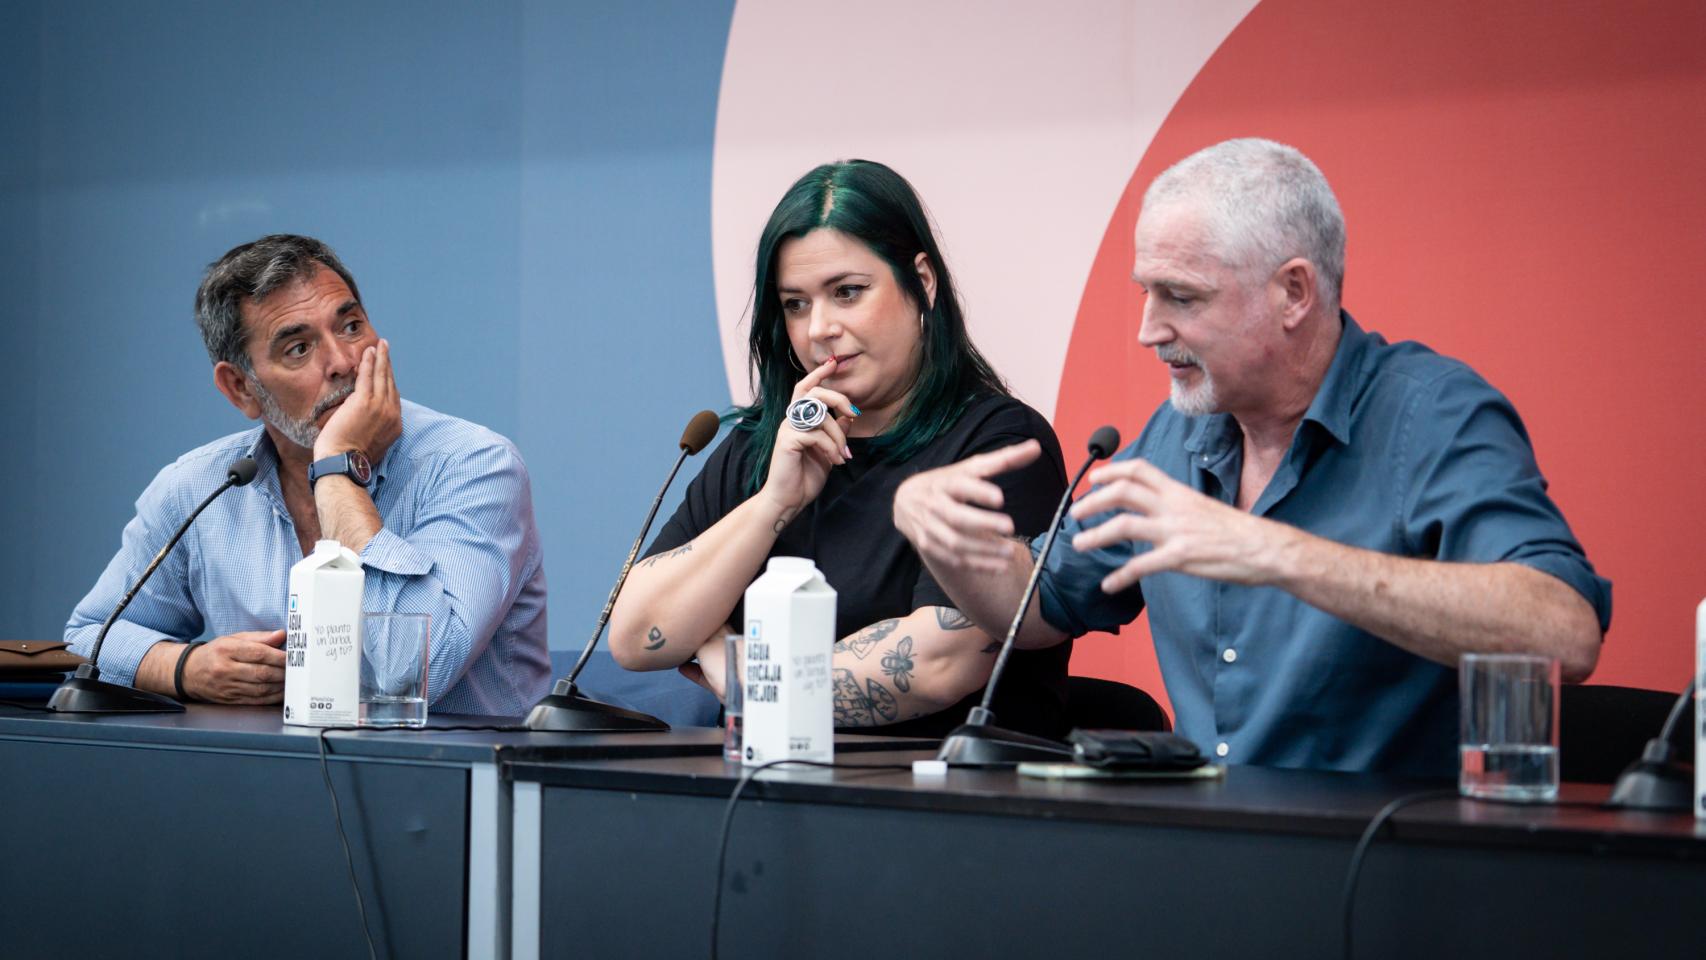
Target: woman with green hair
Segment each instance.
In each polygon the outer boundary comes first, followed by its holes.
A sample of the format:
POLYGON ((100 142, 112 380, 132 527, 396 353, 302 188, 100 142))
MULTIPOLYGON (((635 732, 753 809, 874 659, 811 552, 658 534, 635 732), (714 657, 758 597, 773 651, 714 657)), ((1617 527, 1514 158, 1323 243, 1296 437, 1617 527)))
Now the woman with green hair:
MULTIPOLYGON (((1066 484, 1063 460, 1052 430, 1040 415, 1014 398, 968 337, 959 301, 922 205, 907 180, 883 164, 854 160, 818 166, 795 183, 774 210, 758 243, 749 356, 758 382, 755 402, 734 412, 737 421, 687 491, 684 501, 631 574, 610 621, 610 650, 630 670, 678 668, 722 696, 725 633, 741 633, 743 593, 772 556, 810 557, 839 594, 832 670, 836 726, 938 737, 962 722, 987 681, 999 644, 959 613, 891 522, 894 490, 911 475, 1030 438, 1044 451, 1029 466, 997 478, 1013 534, 1042 533, 1066 484)), ((994 706, 1003 726, 1049 737, 1065 733, 1065 679, 1070 643, 1045 650, 1014 651, 994 706)))

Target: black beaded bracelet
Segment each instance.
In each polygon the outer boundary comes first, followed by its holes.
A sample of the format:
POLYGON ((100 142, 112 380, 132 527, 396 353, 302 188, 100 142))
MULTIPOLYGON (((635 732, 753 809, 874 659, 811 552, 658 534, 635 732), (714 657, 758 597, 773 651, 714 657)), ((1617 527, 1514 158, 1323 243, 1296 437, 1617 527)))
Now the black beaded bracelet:
POLYGON ((176 697, 181 703, 189 700, 183 684, 185 665, 191 653, 198 647, 205 644, 205 641, 191 641, 180 656, 176 664, 174 672, 174 686, 176 697))

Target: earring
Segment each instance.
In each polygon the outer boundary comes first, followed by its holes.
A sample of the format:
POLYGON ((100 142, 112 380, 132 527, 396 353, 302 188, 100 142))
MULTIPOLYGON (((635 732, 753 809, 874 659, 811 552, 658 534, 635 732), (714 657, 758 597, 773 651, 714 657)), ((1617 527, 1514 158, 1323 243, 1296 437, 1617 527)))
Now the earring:
POLYGON ((790 347, 786 351, 789 361, 791 367, 797 370, 800 374, 804 375, 808 372, 800 363, 790 347))
POLYGON ((919 315, 919 324, 921 332, 924 330, 925 324, 925 314, 921 311, 919 315))

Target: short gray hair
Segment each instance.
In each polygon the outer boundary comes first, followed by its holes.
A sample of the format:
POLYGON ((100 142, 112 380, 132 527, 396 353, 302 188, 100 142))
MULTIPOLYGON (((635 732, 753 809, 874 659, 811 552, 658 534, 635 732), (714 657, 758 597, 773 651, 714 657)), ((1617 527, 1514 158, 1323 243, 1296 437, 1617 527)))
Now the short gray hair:
POLYGON ((1213 237, 1223 257, 1233 264, 1258 269, 1272 269, 1297 256, 1308 260, 1318 269, 1318 292, 1330 308, 1339 307, 1344 280, 1345 226, 1339 203, 1318 167, 1295 148, 1266 139, 1244 138, 1221 142, 1186 157, 1159 175, 1145 192, 1143 207, 1162 206, 1179 199, 1202 202, 1213 237))
POLYGON ((195 298, 195 319, 212 362, 227 361, 250 373, 253 367, 247 352, 247 333, 240 310, 245 300, 262 300, 275 291, 298 280, 310 277, 321 265, 332 270, 344 281, 359 304, 361 298, 355 281, 329 246, 315 239, 299 235, 275 234, 235 247, 208 267, 195 298))

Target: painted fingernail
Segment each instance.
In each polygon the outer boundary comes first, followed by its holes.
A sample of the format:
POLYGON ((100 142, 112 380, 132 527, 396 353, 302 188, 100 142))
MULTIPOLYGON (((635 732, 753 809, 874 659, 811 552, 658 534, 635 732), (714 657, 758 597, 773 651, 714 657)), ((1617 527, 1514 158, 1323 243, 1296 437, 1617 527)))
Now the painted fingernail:
POLYGON ((852 459, 852 455, 850 447, 844 445, 842 449, 845 458, 849 460, 852 459))
POLYGON ((861 413, 858 407, 850 403, 849 405, 853 415, 858 417, 861 413))

